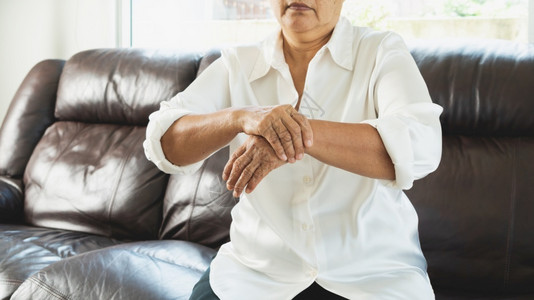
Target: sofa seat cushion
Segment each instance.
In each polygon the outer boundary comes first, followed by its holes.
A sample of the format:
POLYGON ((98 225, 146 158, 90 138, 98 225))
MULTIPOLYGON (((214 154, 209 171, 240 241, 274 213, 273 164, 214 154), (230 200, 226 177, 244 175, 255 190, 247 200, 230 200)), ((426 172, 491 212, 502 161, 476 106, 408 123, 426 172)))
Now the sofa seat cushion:
POLYGON ((0 299, 9 299, 10 295, 15 291, 20 284, 34 273, 47 266, 72 256, 89 251, 119 244, 120 241, 104 237, 82 233, 51 229, 31 227, 22 225, 0 225, 0 299))
POLYGON ((87 253, 67 259, 49 266, 35 274, 20 286, 13 296, 12 299, 116 299, 188 299, 193 287, 207 268, 216 251, 212 249, 201 245, 188 242, 167 240, 168 241, 153 241, 129 243, 87 253))
POLYGON ((440 291, 436 293, 436 300, 530 300, 534 299, 534 294, 512 295, 513 296, 507 295, 507 296, 491 294, 491 293, 484 295, 480 293, 470 293, 472 294, 467 293, 457 292, 440 291))

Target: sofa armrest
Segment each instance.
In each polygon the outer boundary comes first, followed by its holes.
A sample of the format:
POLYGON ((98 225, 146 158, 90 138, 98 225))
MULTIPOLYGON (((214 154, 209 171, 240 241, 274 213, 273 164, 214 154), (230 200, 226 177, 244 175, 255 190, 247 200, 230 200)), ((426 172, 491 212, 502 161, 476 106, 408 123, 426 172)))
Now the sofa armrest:
POLYGON ((1 223, 21 223, 23 220, 23 207, 24 199, 23 195, 22 184, 20 180, 16 180, 2 176, 0 176, 0 217, 1 223))
POLYGON ((2 124, 0 128, 0 175, 15 178, 21 178, 31 155, 35 147, 41 138, 46 129, 55 121, 54 113, 56 100, 57 89, 65 61, 61 60, 46 60, 39 63, 32 68, 19 87, 10 105, 2 124))

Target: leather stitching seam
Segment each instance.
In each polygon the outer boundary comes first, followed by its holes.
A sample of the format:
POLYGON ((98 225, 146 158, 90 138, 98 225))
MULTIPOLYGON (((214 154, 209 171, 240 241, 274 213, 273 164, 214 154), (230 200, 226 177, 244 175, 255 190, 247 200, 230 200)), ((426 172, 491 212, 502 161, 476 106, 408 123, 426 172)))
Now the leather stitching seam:
POLYGON ((515 226, 515 212, 517 204, 517 188, 516 184, 517 180, 517 146, 518 140, 514 144, 512 158, 512 182, 510 198, 510 206, 508 228, 507 240, 505 258, 505 264, 503 286, 505 290, 509 282, 510 278, 511 260, 513 245, 515 226))
POLYGON ((47 292, 50 295, 58 299, 63 300, 69 300, 70 298, 65 294, 61 292, 42 281, 36 278, 30 278, 30 280, 40 288, 47 292))

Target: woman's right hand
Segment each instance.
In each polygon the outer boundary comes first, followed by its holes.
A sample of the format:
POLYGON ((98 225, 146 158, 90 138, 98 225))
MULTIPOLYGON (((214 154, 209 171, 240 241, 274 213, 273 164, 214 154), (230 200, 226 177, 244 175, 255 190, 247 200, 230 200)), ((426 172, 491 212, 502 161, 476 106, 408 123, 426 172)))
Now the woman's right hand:
POLYGON ((227 188, 233 191, 233 196, 237 198, 244 192, 251 193, 262 180, 273 170, 287 163, 279 159, 270 145, 263 137, 252 135, 231 155, 223 171, 222 177, 227 183, 227 188))
POLYGON ((292 163, 303 158, 305 147, 311 147, 313 143, 313 133, 308 120, 305 116, 297 112, 294 107, 288 104, 269 107, 248 107, 240 109, 240 113, 238 118, 243 132, 249 135, 254 135, 261 136, 267 140, 277 155, 281 160, 290 162, 292 163))

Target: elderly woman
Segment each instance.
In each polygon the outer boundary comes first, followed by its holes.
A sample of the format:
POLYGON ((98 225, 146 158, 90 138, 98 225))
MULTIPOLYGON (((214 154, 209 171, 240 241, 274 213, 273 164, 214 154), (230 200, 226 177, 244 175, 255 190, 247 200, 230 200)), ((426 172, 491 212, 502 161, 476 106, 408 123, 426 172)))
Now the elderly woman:
POLYGON ((233 209, 229 243, 222 246, 207 272, 194 289, 192 299, 290 299, 313 290, 351 299, 433 299, 434 295, 426 271, 426 262, 419 245, 417 213, 402 190, 410 188, 414 180, 421 178, 437 168, 441 154, 440 107, 432 103, 426 86, 405 44, 396 34, 355 27, 340 16, 343 0, 271 0, 272 8, 282 30, 258 45, 223 50, 221 58, 208 67, 186 90, 161 106, 160 110, 151 115, 145 146, 147 157, 167 173, 193 172, 215 151, 229 144, 232 154, 222 174, 229 188, 240 201, 233 209))

